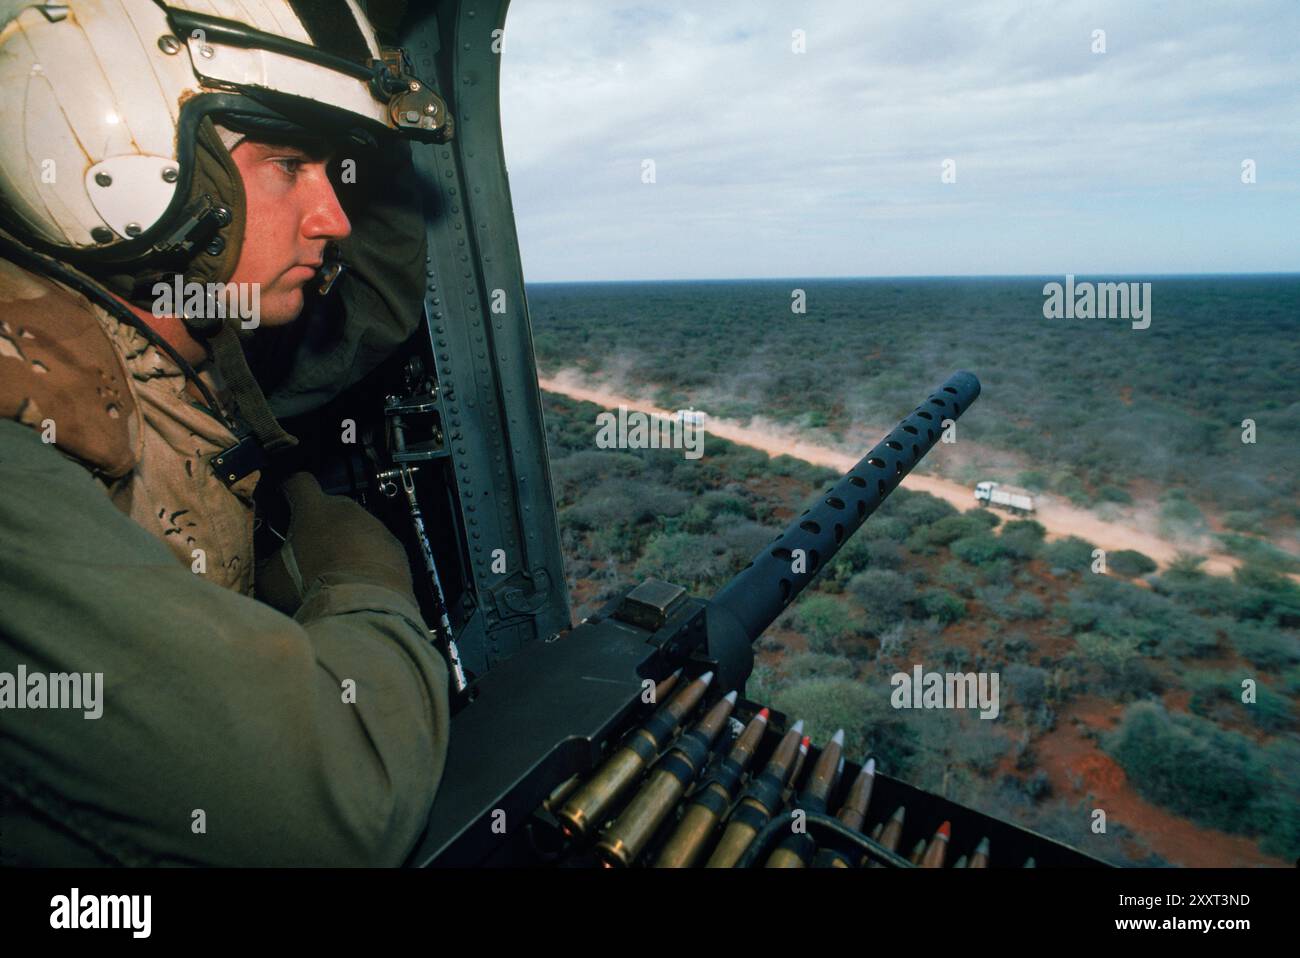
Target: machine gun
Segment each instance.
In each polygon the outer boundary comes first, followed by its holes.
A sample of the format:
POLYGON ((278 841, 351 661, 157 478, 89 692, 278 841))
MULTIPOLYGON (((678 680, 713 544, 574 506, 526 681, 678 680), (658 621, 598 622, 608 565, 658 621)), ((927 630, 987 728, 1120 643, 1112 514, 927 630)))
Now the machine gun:
MULTIPOLYGON (((647 690, 682 669, 687 679, 711 671, 713 699, 730 690, 742 689, 753 665, 752 643, 798 595, 940 438, 943 430, 973 404, 981 389, 975 375, 958 371, 933 392, 710 601, 689 596, 684 588, 654 579, 643 581, 581 624, 547 641, 533 644, 479 680, 476 699, 454 717, 447 766, 426 833, 411 865, 517 864, 544 860, 537 834, 548 822, 531 820, 547 799, 594 768, 643 714, 647 690)), ((1006 856, 1046 864, 1096 864, 1092 859, 1045 839, 878 774, 874 791, 877 807, 910 807, 916 822, 948 821, 965 834, 986 837, 1006 856)), ((778 712, 756 754, 764 760, 786 729, 778 712)), ((736 715, 747 722, 760 706, 742 701, 736 715)), ((851 764, 841 781, 845 787, 860 767, 851 764)))

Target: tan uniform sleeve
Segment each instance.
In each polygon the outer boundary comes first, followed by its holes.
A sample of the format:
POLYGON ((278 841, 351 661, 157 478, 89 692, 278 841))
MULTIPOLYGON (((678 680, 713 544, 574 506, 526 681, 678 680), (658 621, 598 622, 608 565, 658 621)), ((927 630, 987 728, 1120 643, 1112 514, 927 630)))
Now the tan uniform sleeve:
POLYGON ((295 619, 208 581, 178 563, 164 545, 114 508, 96 481, 25 426, 0 420, 0 673, 102 673, 102 716, 86 719, 84 709, 5 709, 0 712, 0 781, 10 794, 3 839, 10 857, 38 864, 76 863, 78 848, 105 862, 246 865, 401 864, 423 831, 443 771, 449 726, 446 669, 409 598, 378 586, 325 582, 309 594, 295 619))

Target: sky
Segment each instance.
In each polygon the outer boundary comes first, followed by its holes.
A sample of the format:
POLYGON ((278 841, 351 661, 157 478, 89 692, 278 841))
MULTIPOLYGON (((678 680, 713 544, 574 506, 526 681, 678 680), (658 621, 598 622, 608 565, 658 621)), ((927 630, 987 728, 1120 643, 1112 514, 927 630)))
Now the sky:
POLYGON ((659 0, 512 0, 502 46, 501 124, 526 281, 961 275, 1141 275, 1300 271, 1300 2, 1294 0, 1072 2, 1068 0, 659 0), (1255 183, 1242 183, 1246 160, 1254 161, 1255 183))

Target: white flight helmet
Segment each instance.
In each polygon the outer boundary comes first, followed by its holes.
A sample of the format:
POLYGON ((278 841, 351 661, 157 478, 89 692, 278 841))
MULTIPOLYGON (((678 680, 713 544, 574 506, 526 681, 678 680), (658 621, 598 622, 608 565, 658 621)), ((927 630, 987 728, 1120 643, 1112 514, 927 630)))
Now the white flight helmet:
POLYGON ((283 128, 386 131, 425 141, 444 142, 452 133, 444 101, 411 74, 403 52, 378 46, 373 28, 354 0, 66 0, 62 3, 0 0, 0 225, 23 244, 100 276, 133 277, 138 286, 151 272, 169 270, 207 281, 227 281, 243 234, 242 185, 225 148, 216 139, 210 118, 245 132, 283 128))

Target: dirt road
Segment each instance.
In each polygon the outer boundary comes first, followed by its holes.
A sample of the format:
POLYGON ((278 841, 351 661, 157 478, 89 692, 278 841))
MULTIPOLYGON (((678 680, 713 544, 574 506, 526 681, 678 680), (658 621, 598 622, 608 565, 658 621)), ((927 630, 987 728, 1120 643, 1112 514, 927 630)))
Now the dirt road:
MULTIPOLYGON (((1106 521, 1089 512, 1049 496, 1037 496, 1034 518, 1045 527, 1049 539, 1078 536, 1108 551, 1135 550, 1149 556, 1163 569, 1182 551, 1193 551, 1142 529, 1134 523, 1106 521)), ((855 454, 801 440, 791 432, 769 427, 760 428, 710 416, 705 427, 706 433, 761 450, 772 456, 785 454, 813 464, 846 471, 856 464, 865 449, 855 454)), ((600 386, 586 386, 574 371, 563 371, 553 377, 539 379, 541 389, 609 408, 624 406, 631 410, 662 416, 672 416, 675 412, 658 408, 646 401, 609 391, 600 386)), ((902 481, 907 488, 930 493, 963 510, 976 507, 972 489, 954 481, 913 472, 902 481)), ((1233 556, 1200 550, 1195 553, 1207 556, 1202 569, 1210 574, 1229 575, 1241 563, 1233 556)))

